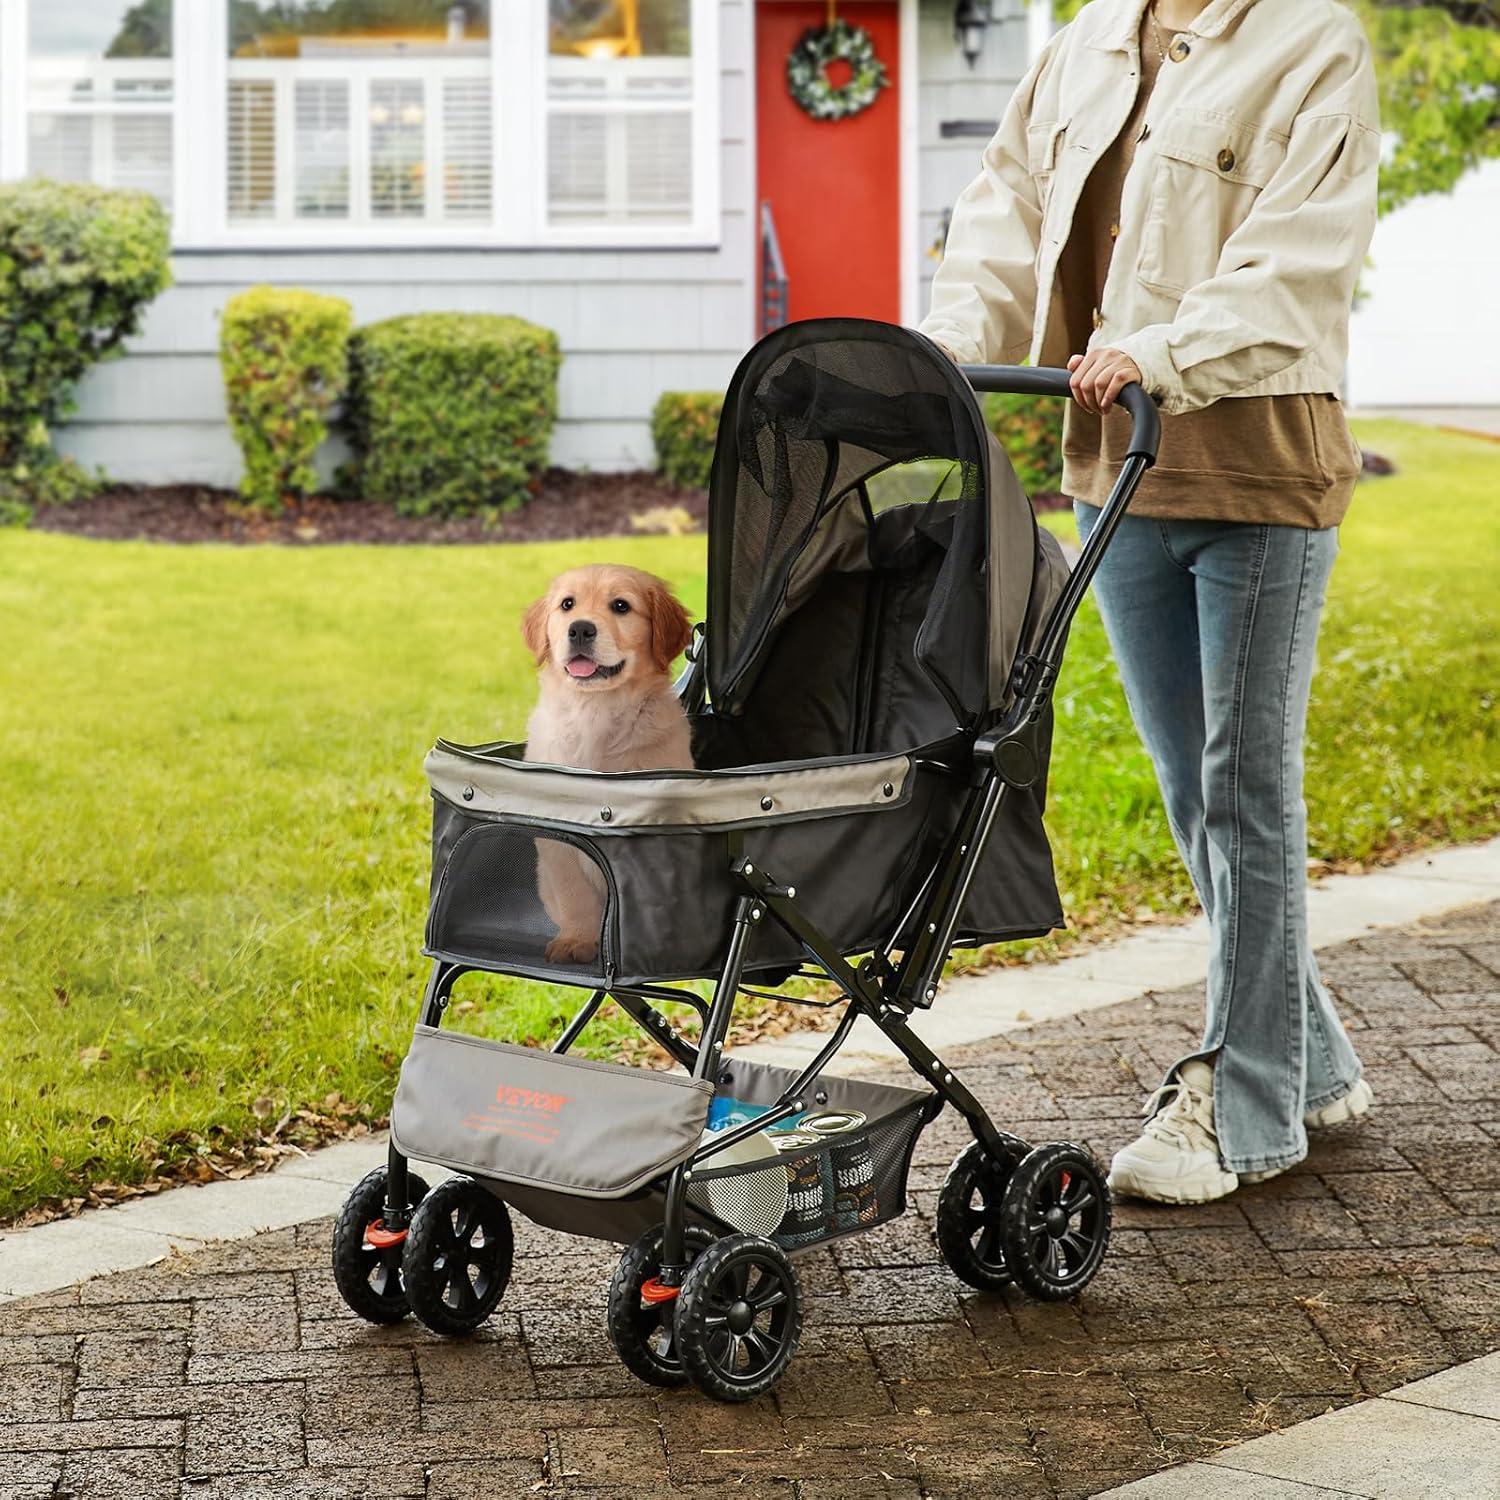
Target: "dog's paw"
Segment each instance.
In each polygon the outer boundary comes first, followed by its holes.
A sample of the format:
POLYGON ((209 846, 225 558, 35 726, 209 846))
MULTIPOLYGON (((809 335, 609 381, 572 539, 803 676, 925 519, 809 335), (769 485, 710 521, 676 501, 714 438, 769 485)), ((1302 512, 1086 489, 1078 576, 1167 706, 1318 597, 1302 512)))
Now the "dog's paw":
POLYGON ((546 946, 545 955, 548 961, 556 963, 584 963, 592 961, 597 955, 598 945, 597 940, 587 937, 560 933, 546 946))

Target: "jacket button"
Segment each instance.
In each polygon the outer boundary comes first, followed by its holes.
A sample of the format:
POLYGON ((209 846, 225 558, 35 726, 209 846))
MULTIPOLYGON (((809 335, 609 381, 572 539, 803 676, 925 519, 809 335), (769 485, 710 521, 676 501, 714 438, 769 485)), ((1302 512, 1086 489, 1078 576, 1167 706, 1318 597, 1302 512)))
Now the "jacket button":
POLYGON ((768 794, 760 798, 760 806, 763 811, 771 811, 774 805, 773 800, 768 794))
POLYGON ((1236 156, 1232 149, 1226 147, 1220 150, 1217 156, 1217 164, 1220 170, 1227 173, 1233 170, 1236 164, 1236 156))
POLYGON ((1179 63, 1183 61, 1189 56, 1191 49, 1189 43, 1181 34, 1173 37, 1168 49, 1168 57, 1174 62, 1179 63))
POLYGON ((611 808, 607 806, 600 809, 599 815, 601 820, 606 823, 611 821, 613 816, 611 808))
POLYGON ((474 787, 470 786, 464 786, 462 793, 464 801, 472 801, 475 795, 474 787))

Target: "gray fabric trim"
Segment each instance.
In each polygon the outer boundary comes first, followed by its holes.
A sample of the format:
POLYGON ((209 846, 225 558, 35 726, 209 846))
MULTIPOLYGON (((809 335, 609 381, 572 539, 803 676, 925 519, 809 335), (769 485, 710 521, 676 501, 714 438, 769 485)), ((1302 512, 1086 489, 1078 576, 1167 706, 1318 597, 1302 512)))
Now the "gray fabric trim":
POLYGON ((629 828, 712 827, 780 822, 790 818, 898 806, 908 799, 914 763, 906 754, 838 763, 816 762, 794 769, 753 768, 718 772, 665 772, 645 776, 582 772, 498 755, 483 757, 467 755, 440 743, 428 755, 423 765, 434 792, 458 808, 478 814, 506 814, 609 832, 629 828))
POLYGON ((708 1081, 520 1047, 418 1025, 402 1068, 391 1120, 391 1139, 404 1154, 492 1180, 534 1186, 585 1198, 617 1199, 640 1189, 689 1156, 701 1139, 713 1090, 708 1081))

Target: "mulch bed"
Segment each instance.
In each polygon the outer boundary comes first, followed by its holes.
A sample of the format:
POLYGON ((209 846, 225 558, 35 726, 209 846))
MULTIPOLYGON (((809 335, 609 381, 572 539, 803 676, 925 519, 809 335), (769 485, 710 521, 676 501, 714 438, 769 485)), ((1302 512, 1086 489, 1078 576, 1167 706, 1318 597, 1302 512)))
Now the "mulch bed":
MULTIPOLYGON (((461 544, 545 541, 704 529, 708 499, 704 490, 673 485, 651 471, 588 474, 554 467, 545 472, 535 496, 521 509, 491 517, 404 517, 383 503, 319 495, 289 504, 275 516, 246 505, 235 491, 193 485, 112 487, 93 497, 71 504, 38 507, 33 529, 103 540, 141 540, 179 544, 205 543, 307 545, 352 544, 461 544), (637 517, 649 519, 645 527, 632 524, 637 517)), ((1039 494, 1032 499, 1037 512, 1066 508, 1069 502, 1061 495, 1039 494)))
POLYGON ((246 506, 236 492, 200 486, 118 486, 72 505, 39 507, 33 528, 106 540, 146 540, 171 543, 380 544, 462 544, 561 540, 638 532, 631 519, 652 511, 686 511, 695 530, 703 527, 707 499, 703 490, 674 486, 649 471, 603 474, 554 469, 545 471, 537 492, 524 508, 492 518, 402 517, 386 504, 318 495, 286 506, 280 514, 270 515, 246 506))

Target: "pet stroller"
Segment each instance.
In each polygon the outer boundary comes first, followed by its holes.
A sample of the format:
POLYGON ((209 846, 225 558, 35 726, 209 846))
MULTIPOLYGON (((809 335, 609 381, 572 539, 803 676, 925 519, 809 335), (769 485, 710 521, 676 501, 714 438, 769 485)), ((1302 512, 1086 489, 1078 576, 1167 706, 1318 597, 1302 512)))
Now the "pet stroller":
POLYGON ((974 389, 1068 395, 1063 370, 956 366, 922 335, 884 324, 835 318, 791 324, 766 337, 744 358, 726 394, 710 481, 708 610, 677 688, 694 728, 695 770, 601 774, 524 761, 523 744, 437 745, 425 762, 434 804, 432 878, 425 949, 434 965, 393 1106, 389 1163, 355 1187, 335 1227, 333 1266, 345 1302, 375 1323, 415 1316, 438 1334, 469 1333, 496 1307, 512 1270, 512 1210, 543 1226, 626 1244, 608 1294, 608 1331, 623 1363, 644 1380, 744 1401, 770 1388, 790 1362, 803 1320, 794 1255, 900 1215, 914 1144, 946 1102, 973 1128, 937 1199, 937 1245, 954 1274, 978 1289, 1016 1285, 1038 1299, 1071 1297, 1094 1277, 1108 1245, 1111 1200, 1098 1163, 1076 1144, 1031 1145, 996 1127, 969 1089, 910 1029, 912 1012, 932 1005, 952 947, 1042 934, 1063 922, 1042 817, 1051 728, 1049 699, 1071 617, 1158 443, 1156 408, 1138 386, 1121 393, 1134 422, 1130 451, 1098 526, 1071 577, 981 416, 974 389), (503 1044, 441 1028, 456 979, 478 969, 589 991, 550 1050, 503 1044), (843 1011, 825 1045, 801 1072, 735 1058, 724 1044, 738 994, 807 1001, 781 987, 813 975, 843 1011), (602 906, 596 944, 561 944, 538 887, 538 865, 559 850, 594 874, 602 906), (666 1051, 669 1072, 579 1058, 571 1049, 608 999, 666 1051), (824 1074, 860 1016, 897 1045, 920 1081, 910 1088, 824 1074), (458 1172, 432 1189, 407 1165, 414 1157, 458 1172), (711 1002, 682 982, 713 979, 711 1002))

